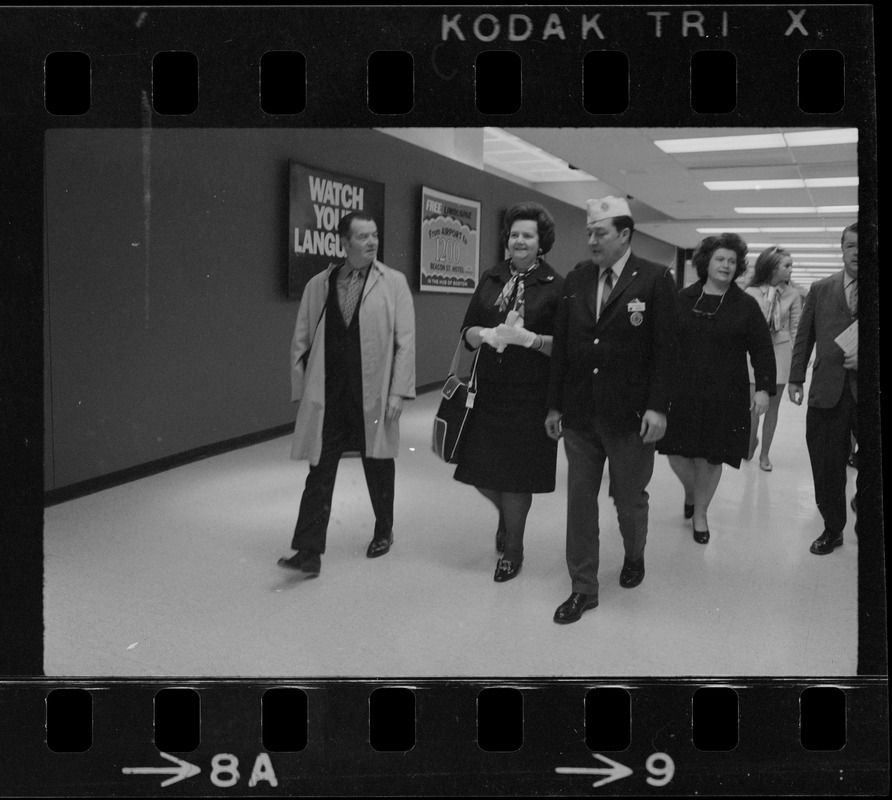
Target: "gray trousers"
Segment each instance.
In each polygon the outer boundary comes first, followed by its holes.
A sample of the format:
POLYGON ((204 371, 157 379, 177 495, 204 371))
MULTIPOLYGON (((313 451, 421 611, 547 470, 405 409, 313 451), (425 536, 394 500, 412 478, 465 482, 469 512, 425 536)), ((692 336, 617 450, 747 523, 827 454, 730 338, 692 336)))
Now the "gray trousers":
POLYGON ((590 430, 564 429, 565 448, 568 460, 568 490, 566 556, 573 592, 598 595, 599 543, 599 513, 598 498, 605 461, 609 462, 610 493, 617 509, 619 529, 623 539, 626 559, 635 561, 643 557, 647 535, 649 498, 646 488, 654 471, 655 445, 643 443, 637 431, 619 431, 607 422, 594 419, 590 430))

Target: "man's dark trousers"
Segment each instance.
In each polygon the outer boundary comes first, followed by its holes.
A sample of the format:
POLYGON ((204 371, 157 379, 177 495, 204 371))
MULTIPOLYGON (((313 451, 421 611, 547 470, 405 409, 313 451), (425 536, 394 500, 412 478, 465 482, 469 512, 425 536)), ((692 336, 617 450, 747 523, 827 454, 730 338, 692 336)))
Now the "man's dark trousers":
POLYGON ((326 404, 324 413, 321 452, 318 464, 310 466, 292 543, 292 549, 317 553, 324 553, 334 487, 339 462, 343 452, 356 451, 363 454, 362 462, 375 517, 374 538, 388 538, 392 532, 395 477, 395 459, 375 459, 365 457, 365 428, 363 412, 362 363, 358 309, 349 322, 344 320, 338 300, 336 272, 332 277, 326 305, 325 333, 326 404))
POLYGON ((568 498, 566 556, 573 592, 598 595, 599 541, 599 516, 598 497, 605 461, 609 462, 610 492, 616 506, 620 532, 624 541, 625 558, 631 562, 643 558, 648 528, 649 496, 646 490, 654 469, 655 444, 644 444, 638 431, 618 429, 610 423, 594 419, 588 430, 564 429, 564 438, 568 464, 568 498))
MULTIPOLYGON (((345 451, 363 451, 362 432, 355 423, 349 424, 350 418, 355 416, 338 407, 341 403, 336 402, 326 407, 323 426, 322 450, 318 464, 310 468, 300 506, 299 514, 291 546, 295 550, 324 553, 334 487, 340 458, 345 451)), ((395 459, 375 459, 363 457, 362 463, 375 517, 374 537, 386 537, 392 532, 395 476, 395 459)))
POLYGON ((806 438, 813 476, 817 506, 823 518, 826 531, 835 536, 842 535, 847 519, 846 499, 847 463, 851 448, 850 434, 856 432, 857 420, 857 404, 850 388, 850 381, 848 373, 840 399, 834 408, 808 407, 806 422, 806 438))

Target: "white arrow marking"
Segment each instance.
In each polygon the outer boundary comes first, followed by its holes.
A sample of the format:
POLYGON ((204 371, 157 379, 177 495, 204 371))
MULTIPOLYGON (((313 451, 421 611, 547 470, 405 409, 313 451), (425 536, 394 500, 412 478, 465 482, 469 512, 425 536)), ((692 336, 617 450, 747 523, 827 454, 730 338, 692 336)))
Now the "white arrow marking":
POLYGON ((135 767, 137 768, 125 767, 121 769, 124 774, 171 774, 174 776, 167 779, 160 784, 161 788, 191 777, 201 772, 200 767, 175 757, 163 752, 159 751, 161 756, 173 762, 178 766, 171 767, 160 767, 156 768, 148 767, 135 767))
POLYGON ((627 777, 633 773, 633 770, 624 765, 595 752, 594 757, 599 759, 608 765, 606 768, 602 767, 590 768, 558 767, 554 770, 559 774, 607 775, 593 784, 593 789, 613 781, 627 777))

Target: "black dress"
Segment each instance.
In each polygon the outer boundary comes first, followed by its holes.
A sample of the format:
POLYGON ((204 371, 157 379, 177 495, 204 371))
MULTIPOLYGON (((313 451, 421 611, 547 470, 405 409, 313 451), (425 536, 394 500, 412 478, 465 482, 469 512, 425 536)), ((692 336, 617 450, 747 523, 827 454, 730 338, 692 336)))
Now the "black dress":
MULTIPOLYGON (((501 353, 485 344, 480 349, 477 366, 478 390, 454 476, 456 480, 490 490, 523 493, 542 493, 554 491, 557 445, 545 432, 544 423, 547 412, 547 392, 550 358, 541 352, 511 344, 501 353)), ((543 260, 539 266, 524 278, 524 327, 540 335, 552 335, 563 279, 543 260)), ((512 273, 506 260, 484 273, 468 307, 462 329, 477 326, 493 328, 504 322, 512 303, 500 312, 497 302, 512 273)))
POLYGON ((751 420, 748 353, 754 367, 757 391, 764 391, 773 396, 776 392, 776 369, 772 342, 768 326, 756 300, 732 283, 724 296, 702 294, 703 282, 699 281, 678 294, 679 374, 667 418, 667 431, 656 447, 661 454, 705 459, 712 464, 725 463, 737 469, 748 451, 751 420))

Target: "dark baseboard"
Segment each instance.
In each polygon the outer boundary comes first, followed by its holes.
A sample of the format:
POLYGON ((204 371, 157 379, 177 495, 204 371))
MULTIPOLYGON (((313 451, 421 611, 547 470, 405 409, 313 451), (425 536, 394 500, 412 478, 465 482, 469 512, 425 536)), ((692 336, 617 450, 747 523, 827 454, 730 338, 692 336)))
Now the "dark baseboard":
POLYGON ((290 422, 275 427, 204 446, 94 478, 44 492, 44 506, 50 506, 110 488, 200 460, 286 435, 293 431, 294 423, 290 422))
MULTIPOLYGON (((283 425, 204 446, 94 478, 44 492, 44 507, 51 506, 159 473, 173 468, 289 434, 293 431, 294 423, 290 422, 283 425)), ((417 387, 415 394, 419 395, 442 388, 443 380, 417 387)))

